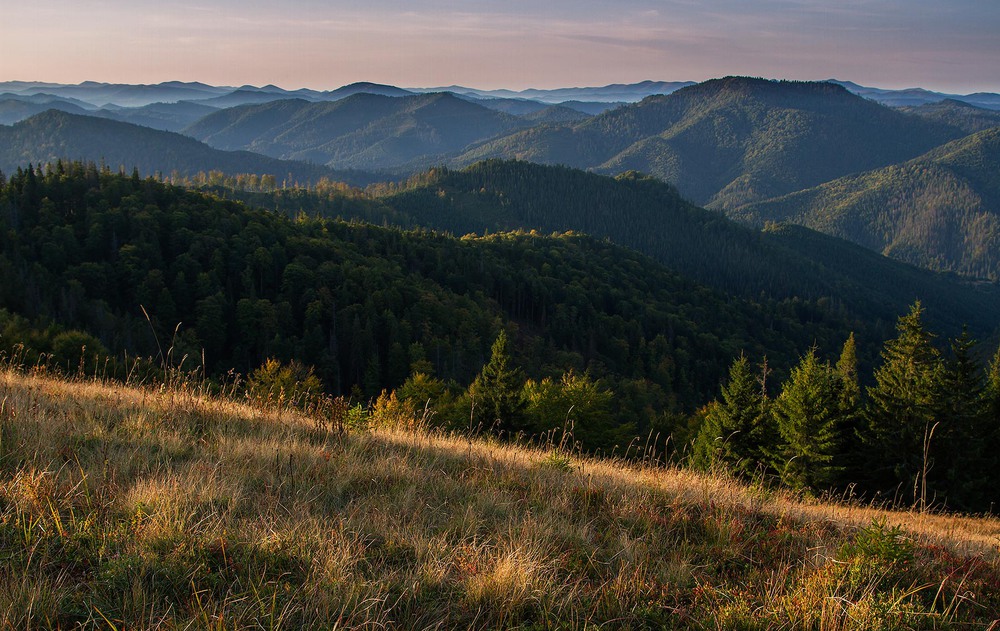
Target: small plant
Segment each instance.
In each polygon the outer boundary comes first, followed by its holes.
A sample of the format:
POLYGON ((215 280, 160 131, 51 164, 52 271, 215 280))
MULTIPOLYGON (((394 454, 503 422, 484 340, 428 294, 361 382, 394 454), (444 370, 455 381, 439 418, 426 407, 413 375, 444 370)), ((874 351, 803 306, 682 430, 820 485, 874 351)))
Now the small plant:
POLYGON ((842 549, 843 555, 849 558, 860 558, 882 562, 888 565, 901 566, 910 563, 914 557, 915 544, 912 539, 908 537, 899 525, 889 526, 887 520, 883 518, 875 518, 869 526, 860 529, 852 541, 845 544, 842 549))
POLYGON ((259 403, 270 404, 278 406, 290 405, 307 409, 313 405, 322 392, 322 384, 313 369, 294 360, 286 365, 273 358, 268 359, 250 375, 246 388, 247 397, 259 403))
POLYGON ((346 426, 348 430, 366 430, 369 426, 369 415, 364 406, 359 403, 347 409, 346 416, 346 426))
POLYGON ((544 466, 558 470, 567 472, 572 470, 572 461, 570 455, 558 449, 552 449, 542 462, 544 466))
POLYGON ((389 392, 383 390, 372 406, 369 416, 370 422, 376 427, 390 429, 421 430, 426 429, 427 413, 419 417, 411 401, 400 400, 395 391, 389 392))

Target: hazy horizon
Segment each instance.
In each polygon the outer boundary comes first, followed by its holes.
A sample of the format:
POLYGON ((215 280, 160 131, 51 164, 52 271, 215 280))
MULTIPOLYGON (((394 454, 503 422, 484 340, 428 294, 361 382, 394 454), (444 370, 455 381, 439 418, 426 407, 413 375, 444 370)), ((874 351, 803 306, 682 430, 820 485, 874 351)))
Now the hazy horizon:
POLYGON ((10 8, 0 30, 0 79, 75 84, 86 80, 110 83, 152 84, 167 81, 197 81, 215 85, 267 85, 325 90, 360 81, 411 87, 462 85, 486 90, 593 86, 649 80, 700 81, 732 74, 794 80, 841 79, 864 85, 895 89, 918 87, 947 93, 1000 92, 1000 37, 1000 5, 968 0, 850 0, 833 4, 817 0, 714 0, 625 0, 610 5, 592 0, 552 0, 547 3, 487 0, 473 6, 453 0, 387 0, 353 1, 292 0, 279 6, 260 0, 166 4, 144 0, 104 0, 95 4, 54 0, 48 3, 10 8))

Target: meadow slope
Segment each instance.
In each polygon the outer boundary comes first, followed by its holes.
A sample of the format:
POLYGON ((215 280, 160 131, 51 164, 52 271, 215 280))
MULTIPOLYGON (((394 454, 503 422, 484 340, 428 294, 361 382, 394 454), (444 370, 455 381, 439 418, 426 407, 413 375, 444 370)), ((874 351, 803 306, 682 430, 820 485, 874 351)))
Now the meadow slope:
POLYGON ((545 442, 518 445, 432 431, 385 399, 343 433, 327 417, 205 395, 198 386, 135 387, 3 370, 0 384, 0 628, 18 628, 338 628, 806 628, 825 629, 994 628, 1000 615, 999 522, 993 519, 881 511, 852 504, 821 504, 684 470, 587 458, 545 442))

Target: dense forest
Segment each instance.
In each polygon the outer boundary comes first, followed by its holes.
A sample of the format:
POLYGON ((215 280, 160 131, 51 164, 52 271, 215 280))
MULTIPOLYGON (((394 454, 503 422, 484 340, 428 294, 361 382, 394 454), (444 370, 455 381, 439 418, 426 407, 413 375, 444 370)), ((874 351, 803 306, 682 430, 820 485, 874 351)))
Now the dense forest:
POLYGON ((742 351, 789 361, 807 344, 838 345, 848 325, 832 313, 799 301, 738 301, 679 276, 642 255, 581 235, 520 232, 458 238, 421 229, 407 230, 317 218, 285 216, 91 165, 57 163, 45 169, 18 169, 0 192, 0 305, 5 309, 2 342, 8 347, 30 336, 36 351, 54 353, 54 363, 76 367, 81 348, 162 358, 168 353, 217 376, 233 369, 247 375, 271 357, 311 365, 332 394, 353 393, 361 400, 402 384, 417 366, 445 382, 467 385, 481 368, 500 329, 510 332, 516 357, 532 379, 558 378, 571 370, 603 381, 621 395, 614 422, 644 429, 693 410, 712 395, 731 358, 742 351))
POLYGON ((764 388, 766 372, 755 371, 745 355, 735 360, 719 398, 708 406, 695 444, 693 462, 706 467, 719 464, 745 478, 773 476, 792 488, 818 490, 835 488, 924 509, 931 506, 977 511, 995 511, 999 484, 997 454, 1000 447, 1000 349, 988 363, 981 360, 982 350, 967 332, 947 341, 944 350, 922 321, 923 310, 919 302, 898 320, 896 337, 886 341, 869 387, 864 386, 859 373, 853 335, 845 344, 836 362, 822 358, 816 348, 808 349, 774 397, 764 388))
POLYGON ((300 213, 407 227, 424 226, 458 235, 512 230, 579 231, 643 252, 687 278, 725 293, 759 301, 795 301, 800 309, 834 313, 852 322, 851 329, 870 329, 874 340, 890 336, 896 317, 918 298, 928 307, 930 323, 948 335, 957 334, 965 323, 984 339, 995 334, 997 323, 994 313, 1000 310, 1000 292, 996 287, 920 270, 835 238, 794 226, 771 226, 762 231, 741 227, 718 212, 701 209, 682 199, 674 186, 631 172, 612 178, 563 167, 542 166, 525 162, 489 160, 458 171, 438 167, 398 185, 374 185, 364 192, 328 182, 307 190, 275 188, 251 177, 227 178, 222 173, 179 181, 295 217, 300 213))

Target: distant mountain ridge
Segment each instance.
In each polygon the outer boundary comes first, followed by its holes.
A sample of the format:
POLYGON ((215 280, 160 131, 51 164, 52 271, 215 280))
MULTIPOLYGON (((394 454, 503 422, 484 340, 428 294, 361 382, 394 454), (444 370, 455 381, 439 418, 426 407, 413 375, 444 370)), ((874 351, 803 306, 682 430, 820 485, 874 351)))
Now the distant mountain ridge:
MULTIPOLYGON (((613 84, 597 87, 573 87, 517 90, 501 89, 481 89, 457 85, 437 87, 405 88, 362 81, 325 91, 304 88, 289 90, 273 85, 257 86, 214 86, 199 82, 168 81, 157 84, 115 84, 86 81, 78 84, 14 81, 0 82, 0 92, 11 92, 27 95, 44 92, 63 97, 73 97, 91 104, 96 108, 111 104, 124 107, 137 107, 159 102, 175 102, 181 100, 206 100, 240 93, 246 95, 256 92, 280 98, 302 98, 315 101, 334 100, 360 92, 396 96, 433 92, 449 92, 479 98, 507 98, 532 100, 548 104, 582 101, 594 103, 624 103, 637 102, 648 96, 673 92, 696 83, 691 81, 646 81, 628 84, 613 84)), ((952 99, 988 109, 1000 109, 1000 93, 949 94, 918 88, 898 90, 863 86, 850 81, 829 79, 825 82, 839 84, 854 93, 890 106, 912 106, 952 99)))
POLYGON ((968 104, 989 109, 1000 109, 1000 94, 990 93, 975 93, 964 95, 937 92, 921 88, 889 89, 862 86, 852 82, 829 79, 828 82, 843 86, 851 92, 889 106, 897 107, 921 105, 940 102, 948 99, 960 101, 968 104))
POLYGON ((234 174, 242 173, 275 176, 279 183, 286 179, 304 184, 326 178, 363 185, 373 180, 372 176, 358 173, 340 172, 316 165, 290 161, 284 161, 245 151, 230 152, 214 149, 189 137, 132 124, 95 117, 72 114, 55 110, 49 110, 9 127, 0 125, 0 170, 10 172, 29 163, 44 164, 58 159, 103 162, 114 168, 121 166, 128 170, 136 168, 143 174, 163 173, 166 177, 175 171, 181 175, 192 175, 199 172, 219 171, 234 174))
POLYGON ((732 217, 757 226, 770 222, 787 222, 801 225, 857 243, 884 255, 928 268, 1000 280, 1000 127, 994 127, 944 145, 908 162, 845 177, 785 196, 732 210, 732 217))
POLYGON ((311 103, 304 100, 281 100, 259 105, 248 105, 214 112, 182 131, 218 149, 253 151, 281 159, 303 160, 333 167, 375 170, 417 168, 442 161, 476 143, 534 123, 488 108, 449 93, 435 93, 398 97, 359 93, 337 101, 311 103))
POLYGON ((703 206, 730 208, 796 191, 851 173, 903 161, 963 135, 958 128, 904 114, 852 94, 839 85, 822 82, 783 82, 743 77, 728 77, 683 88, 669 95, 648 97, 639 103, 618 108, 574 125, 535 127, 487 142, 455 159, 457 166, 488 158, 514 158, 549 164, 560 164, 612 174, 630 170, 641 171, 675 184, 686 197, 703 206))
POLYGON ((454 86, 431 88, 409 88, 413 92, 451 92, 482 97, 529 99, 552 104, 562 103, 568 101, 614 102, 636 102, 648 96, 659 94, 668 94, 687 86, 694 85, 694 82, 687 81, 677 82, 644 81, 634 84, 615 84, 599 87, 583 87, 544 89, 527 89, 519 91, 503 89, 485 90, 460 86, 454 86))

